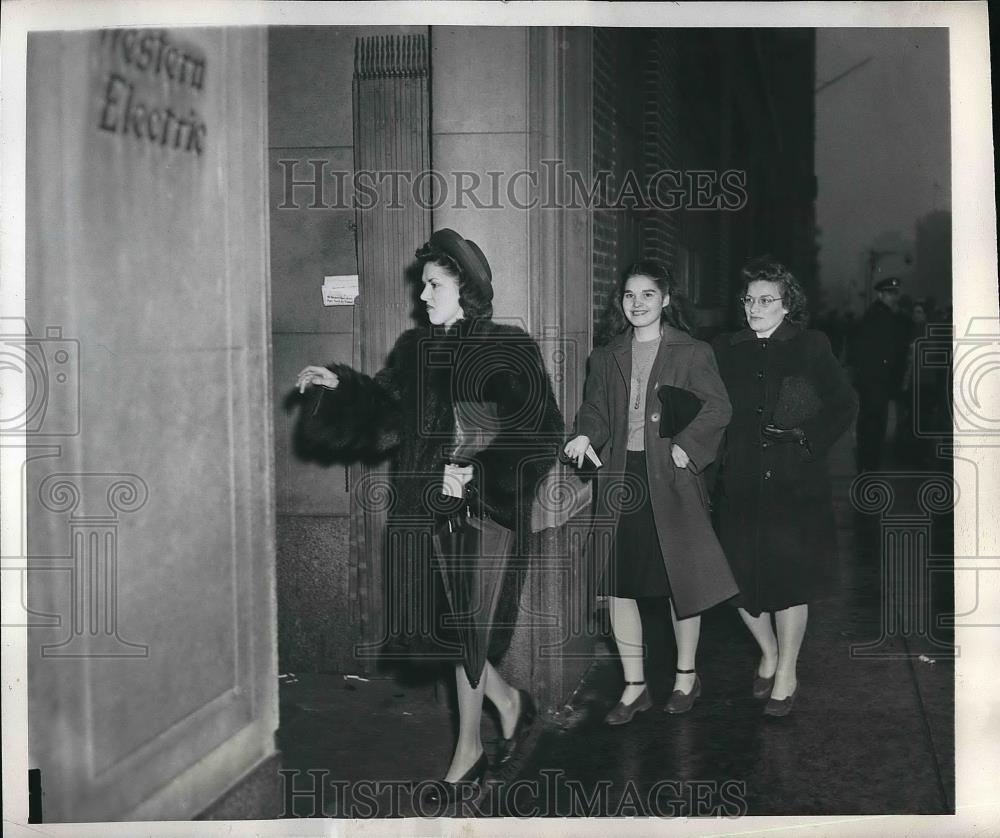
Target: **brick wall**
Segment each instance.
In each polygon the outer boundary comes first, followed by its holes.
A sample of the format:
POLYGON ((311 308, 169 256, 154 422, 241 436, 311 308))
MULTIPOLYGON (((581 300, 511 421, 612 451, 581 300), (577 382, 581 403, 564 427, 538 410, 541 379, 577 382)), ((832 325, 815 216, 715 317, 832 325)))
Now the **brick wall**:
MULTIPOLYGON (((678 168, 677 71, 677 50, 675 33, 658 29, 650 39, 643 69, 643 172, 647 183, 658 170, 678 168)), ((663 210, 650 210, 643 214, 643 257, 658 259, 671 270, 675 268, 678 239, 678 218, 675 212, 663 210)))
POLYGON ((613 171, 609 192, 613 201, 625 172, 634 171, 645 186, 658 170, 723 172, 731 168, 747 172, 748 205, 743 210, 595 210, 593 218, 593 315, 596 323, 620 270, 635 257, 657 258, 672 269, 697 310, 699 325, 713 329, 738 325, 738 313, 733 307, 740 265, 750 256, 769 251, 790 265, 808 287, 815 276, 813 142, 814 35, 794 30, 593 29, 593 170, 613 171))

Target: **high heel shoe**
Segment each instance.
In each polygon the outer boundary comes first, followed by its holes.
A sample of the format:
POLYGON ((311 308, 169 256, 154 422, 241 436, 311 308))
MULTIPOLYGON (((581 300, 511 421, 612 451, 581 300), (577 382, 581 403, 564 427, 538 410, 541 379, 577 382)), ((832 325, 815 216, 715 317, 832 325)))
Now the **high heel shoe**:
POLYGON ((531 695, 526 690, 518 690, 519 700, 519 709, 518 716, 512 736, 508 738, 502 738, 498 744, 494 760, 494 767, 500 768, 507 764, 514 756, 518 747, 526 736, 537 716, 536 708, 531 695))
POLYGON ((645 682, 626 682, 625 685, 643 685, 644 689, 634 701, 627 705, 619 701, 613 709, 609 712, 605 718, 606 723, 613 726, 625 724, 631 721, 636 713, 650 709, 653 705, 649 692, 645 686, 645 682))
POLYGON ((680 674, 690 674, 695 673, 694 683, 691 689, 688 693, 684 693, 680 690, 674 690, 665 707, 666 712, 672 714, 682 714, 690 711, 701 692, 701 683, 699 677, 694 670, 678 670, 675 671, 680 674))
POLYGON ((437 781, 425 789, 420 798, 423 807, 439 807, 443 805, 449 806, 453 805, 459 797, 459 793, 463 786, 473 785, 482 787, 489 764, 485 750, 470 768, 455 783, 444 780, 437 781))

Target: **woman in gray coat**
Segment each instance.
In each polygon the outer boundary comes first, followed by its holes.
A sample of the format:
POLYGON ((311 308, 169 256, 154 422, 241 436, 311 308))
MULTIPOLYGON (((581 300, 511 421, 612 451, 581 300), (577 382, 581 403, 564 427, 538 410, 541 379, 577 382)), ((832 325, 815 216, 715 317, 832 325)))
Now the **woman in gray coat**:
POLYGON ((582 463, 588 445, 594 445, 604 465, 599 474, 594 545, 602 571, 600 592, 608 597, 613 631, 625 674, 625 691, 605 721, 621 725, 653 705, 644 680, 642 628, 636 598, 644 596, 669 596, 677 649, 677 673, 667 712, 682 713, 691 708, 702 687, 694 666, 702 611, 737 594, 738 589, 711 525, 703 471, 713 461, 732 410, 710 346, 693 338, 664 267, 653 261, 635 263, 625 272, 607 309, 617 337, 591 354, 583 404, 576 418, 577 436, 564 446, 566 455, 582 463), (661 403, 661 393, 678 394, 680 388, 698 411, 683 428, 664 434, 663 414, 671 403, 661 403))

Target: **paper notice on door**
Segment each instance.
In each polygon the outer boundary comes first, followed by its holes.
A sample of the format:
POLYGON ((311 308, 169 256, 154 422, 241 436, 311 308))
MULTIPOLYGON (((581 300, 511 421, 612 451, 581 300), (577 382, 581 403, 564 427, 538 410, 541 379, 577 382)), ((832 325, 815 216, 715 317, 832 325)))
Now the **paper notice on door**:
POLYGON ((354 305, 359 292, 359 280, 358 275, 340 275, 336 276, 326 276, 322 286, 324 306, 354 305))

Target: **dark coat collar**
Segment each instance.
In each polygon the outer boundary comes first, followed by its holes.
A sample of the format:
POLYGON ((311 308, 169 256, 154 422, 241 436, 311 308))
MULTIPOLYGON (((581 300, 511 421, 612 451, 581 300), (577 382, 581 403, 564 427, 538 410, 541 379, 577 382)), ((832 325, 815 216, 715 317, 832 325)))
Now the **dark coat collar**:
MULTIPOLYGON (((789 340, 798 336, 804 330, 803 326, 791 323, 786 317, 772 334, 769 339, 774 340, 789 340)), ((748 327, 731 334, 729 339, 732 344, 758 339, 756 333, 748 327)))

